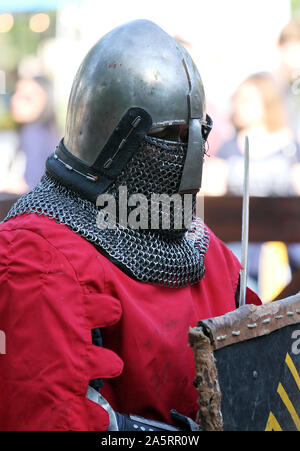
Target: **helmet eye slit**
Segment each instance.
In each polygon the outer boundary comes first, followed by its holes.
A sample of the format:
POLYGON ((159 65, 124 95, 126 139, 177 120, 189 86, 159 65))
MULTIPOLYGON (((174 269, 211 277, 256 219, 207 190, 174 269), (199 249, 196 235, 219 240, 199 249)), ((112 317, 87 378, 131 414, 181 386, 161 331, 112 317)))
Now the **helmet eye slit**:
POLYGON ((149 136, 166 140, 168 141, 188 143, 188 125, 174 125, 172 126, 162 127, 152 130, 149 134, 149 136))

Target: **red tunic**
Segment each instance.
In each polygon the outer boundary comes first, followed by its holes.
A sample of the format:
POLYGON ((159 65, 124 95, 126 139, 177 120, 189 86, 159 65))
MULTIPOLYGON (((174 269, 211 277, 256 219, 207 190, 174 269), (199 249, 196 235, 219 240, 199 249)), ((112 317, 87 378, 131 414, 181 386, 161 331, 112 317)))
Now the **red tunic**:
MULTIPOLYGON (((85 397, 90 379, 103 378, 105 387, 100 391, 118 412, 135 414, 171 423, 169 410, 174 409, 195 419, 197 408, 197 394, 193 384, 195 373, 192 349, 188 345, 188 329, 201 319, 221 315, 235 308, 234 296, 241 266, 238 261, 222 242, 211 232, 210 243, 205 261, 206 276, 198 285, 177 289, 163 288, 131 279, 108 260, 90 243, 67 228, 44 216, 31 214, 12 219, 0 226, 0 329, 6 336, 6 353, 0 355, 0 430, 105 430, 108 425, 108 414, 100 407, 85 397), (91 328, 102 327, 103 348, 92 345, 91 328)), ((256 295, 248 291, 247 302, 260 304, 256 295)))

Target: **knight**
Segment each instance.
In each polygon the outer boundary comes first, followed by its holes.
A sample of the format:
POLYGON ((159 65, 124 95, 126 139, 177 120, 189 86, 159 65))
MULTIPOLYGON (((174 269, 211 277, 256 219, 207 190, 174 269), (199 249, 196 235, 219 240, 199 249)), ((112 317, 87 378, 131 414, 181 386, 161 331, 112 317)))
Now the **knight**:
MULTIPOLYGON (((200 319, 222 315, 236 309, 241 265, 235 257, 196 214, 196 197, 200 188, 207 139, 213 123, 206 109, 204 88, 198 71, 186 49, 154 23, 147 20, 136 20, 115 28, 99 40, 85 57, 75 77, 69 99, 64 136, 47 161, 45 173, 35 188, 16 202, 0 227, 0 329, 6 333, 7 352, 0 360, 1 399, 0 406, 0 425, 3 430, 196 430, 197 393, 193 383, 195 376, 193 352, 188 345, 188 331, 200 319), (190 220, 184 221, 182 215, 190 211, 190 220), (113 199, 113 207, 108 215, 108 203, 113 199)), ((247 303, 260 304, 259 297, 247 289, 247 303)))

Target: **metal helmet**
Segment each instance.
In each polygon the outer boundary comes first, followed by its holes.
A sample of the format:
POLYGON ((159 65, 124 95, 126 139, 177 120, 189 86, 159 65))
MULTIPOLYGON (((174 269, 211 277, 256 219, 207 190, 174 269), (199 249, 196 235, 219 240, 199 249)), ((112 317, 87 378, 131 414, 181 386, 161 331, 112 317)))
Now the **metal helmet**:
POLYGON ((187 151, 179 191, 183 193, 198 191, 201 185, 204 142, 210 130, 212 122, 205 112, 205 96, 202 82, 196 67, 187 51, 174 39, 153 22, 146 20, 135 20, 112 30, 96 43, 85 57, 75 77, 69 100, 64 138, 55 153, 48 159, 47 166, 48 171, 61 181, 93 200, 113 182, 137 150, 146 135, 161 127, 186 124, 189 130, 187 151))

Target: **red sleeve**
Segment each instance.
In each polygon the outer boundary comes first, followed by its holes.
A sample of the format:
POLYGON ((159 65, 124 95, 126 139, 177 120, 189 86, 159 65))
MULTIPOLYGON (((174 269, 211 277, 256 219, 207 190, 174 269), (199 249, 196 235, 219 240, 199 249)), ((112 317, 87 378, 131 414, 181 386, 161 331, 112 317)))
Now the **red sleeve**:
POLYGON ((247 286, 246 297, 246 303, 248 304, 261 305, 262 303, 262 302, 258 295, 248 287, 247 286))
POLYGON ((0 232, 0 329, 6 335, 5 354, 0 354, 0 430, 105 430, 108 425, 108 414, 100 407, 85 397, 90 379, 117 377, 121 372, 124 364, 117 355, 108 349, 95 347, 92 343, 91 329, 111 325, 119 321, 121 314, 120 302, 111 296, 83 291, 77 279, 75 271, 64 255, 38 234, 27 230, 4 231, 0 232))

